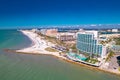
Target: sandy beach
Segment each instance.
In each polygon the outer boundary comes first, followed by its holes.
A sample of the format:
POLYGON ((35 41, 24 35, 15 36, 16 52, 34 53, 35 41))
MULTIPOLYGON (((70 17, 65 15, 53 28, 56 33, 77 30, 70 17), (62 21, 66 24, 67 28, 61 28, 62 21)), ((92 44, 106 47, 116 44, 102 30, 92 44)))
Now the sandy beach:
POLYGON ((40 36, 35 33, 31 31, 23 30, 20 31, 29 38, 30 38, 31 42, 32 40, 32 45, 26 48, 20 49, 21 50, 16 50, 16 52, 23 53, 21 52, 26 53, 40 54, 45 54, 52 55, 57 57, 66 58, 64 57, 59 55, 59 51, 57 52, 50 52, 45 50, 46 48, 54 46, 56 44, 53 44, 49 42, 45 41, 47 40, 42 40, 41 37, 42 36, 40 36))

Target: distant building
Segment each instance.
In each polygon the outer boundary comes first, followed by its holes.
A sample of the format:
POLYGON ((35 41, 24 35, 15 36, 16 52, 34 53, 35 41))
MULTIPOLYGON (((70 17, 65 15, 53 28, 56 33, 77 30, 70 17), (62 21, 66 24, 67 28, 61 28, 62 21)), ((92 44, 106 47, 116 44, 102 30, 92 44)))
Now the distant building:
POLYGON ((56 29, 42 29, 40 30, 41 34, 52 37, 56 37, 58 33, 58 30, 56 29))
POLYGON ((107 32, 111 32, 110 28, 109 30, 108 28, 107 32))
POLYGON ((89 55, 93 55, 91 54, 97 55, 103 58, 105 57, 106 53, 106 47, 101 44, 99 44, 98 33, 98 31, 86 31, 82 32, 78 32, 77 35, 77 47, 78 51, 80 51, 84 53, 87 53, 89 55))
POLYGON ((83 29, 79 29, 79 32, 83 32, 85 30, 83 29))
POLYGON ((46 35, 52 37, 56 37, 58 32, 58 30, 56 29, 49 29, 46 31, 46 35))
POLYGON ((112 29, 112 32, 118 32, 118 29, 112 29))
POLYGON ((40 32, 41 34, 46 35, 46 33, 47 29, 41 29, 40 32))
POLYGON ((115 33, 111 34, 103 34, 99 35, 100 38, 104 37, 104 38, 108 39, 106 38, 112 38, 110 39, 115 38, 119 38, 120 36, 119 32, 118 34, 113 34, 115 33))
POLYGON ((39 32, 39 30, 37 29, 32 29, 32 32, 39 32))
POLYGON ((70 30, 67 32, 72 33, 77 33, 79 31, 77 30, 70 30))
POLYGON ((58 40, 65 41, 75 41, 76 37, 76 33, 72 33, 66 32, 64 33, 58 33, 57 38, 58 40))

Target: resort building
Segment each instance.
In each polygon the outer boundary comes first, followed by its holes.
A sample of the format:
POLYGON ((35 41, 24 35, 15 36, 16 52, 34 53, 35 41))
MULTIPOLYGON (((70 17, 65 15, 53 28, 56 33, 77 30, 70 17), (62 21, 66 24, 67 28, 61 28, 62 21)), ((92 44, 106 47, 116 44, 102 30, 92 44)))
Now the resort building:
POLYGON ((111 32, 113 30, 108 29, 107 32, 111 32))
POLYGON ((120 33, 115 34, 113 33, 111 34, 102 34, 98 36, 100 37, 103 38, 101 37, 108 38, 115 38, 120 37, 120 33))
POLYGON ((118 29, 112 29, 112 32, 118 32, 118 29))
POLYGON ((58 32, 58 30, 56 29, 49 29, 46 31, 46 35, 52 37, 56 37, 58 32))
POLYGON ((57 38, 58 40, 65 41, 75 41, 76 39, 76 33, 73 33, 65 32, 63 33, 58 33, 57 38))
POLYGON ((91 56, 92 55, 96 55, 102 58, 104 58, 106 55, 106 47, 99 43, 98 31, 85 31, 83 32, 78 32, 77 35, 77 47, 78 51, 83 52, 81 53, 85 53, 91 56))
POLYGON ((52 37, 56 37, 58 33, 58 30, 56 29, 42 29, 40 30, 41 34, 52 37))
POLYGON ((79 29, 79 32, 83 32, 85 30, 83 29, 79 29))
POLYGON ((41 29, 40 32, 41 34, 45 35, 47 30, 48 29, 41 29))
POLYGON ((33 29, 30 31, 35 32, 39 32, 39 30, 37 29, 33 29))

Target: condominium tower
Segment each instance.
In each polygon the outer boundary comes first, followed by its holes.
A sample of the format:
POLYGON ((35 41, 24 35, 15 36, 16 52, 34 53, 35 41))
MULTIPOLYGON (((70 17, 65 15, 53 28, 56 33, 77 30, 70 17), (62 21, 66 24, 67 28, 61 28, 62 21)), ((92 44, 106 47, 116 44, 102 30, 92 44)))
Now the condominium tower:
POLYGON ((78 51, 80 51, 84 53, 86 53, 90 55, 92 55, 92 54, 100 56, 102 58, 104 58, 106 54, 106 47, 99 43, 98 32, 99 31, 84 31, 82 32, 78 32, 77 35, 77 47, 78 51))

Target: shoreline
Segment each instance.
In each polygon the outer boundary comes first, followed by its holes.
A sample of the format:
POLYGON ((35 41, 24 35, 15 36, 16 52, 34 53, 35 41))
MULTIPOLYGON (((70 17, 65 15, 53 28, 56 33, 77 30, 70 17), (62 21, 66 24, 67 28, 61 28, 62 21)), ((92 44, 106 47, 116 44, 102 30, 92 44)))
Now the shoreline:
POLYGON ((17 54, 21 54, 32 55, 41 55, 52 56, 58 59, 60 59, 68 62, 72 64, 78 65, 84 67, 86 67, 88 69, 100 71, 111 74, 115 75, 120 76, 120 74, 118 73, 111 72, 107 70, 98 68, 99 67, 96 67, 88 65, 78 62, 73 61, 68 59, 62 58, 59 57, 51 54, 46 54, 40 53, 42 54, 34 53, 29 53, 31 52, 27 53, 21 52, 16 52, 16 50, 5 49, 4 51, 8 52, 12 52, 17 54))
POLYGON ((35 45, 35 43, 32 39, 31 37, 26 34, 24 34, 26 33, 20 30, 19 32, 20 32, 25 36, 31 41, 31 44, 27 47, 23 48, 23 49, 31 47, 35 45))
POLYGON ((69 59, 63 56, 59 55, 59 52, 51 52, 45 51, 46 46, 47 47, 51 47, 51 45, 55 45, 51 43, 47 44, 49 43, 45 41, 40 39, 40 38, 41 37, 36 34, 32 32, 28 31, 19 31, 21 32, 31 40, 32 42, 31 46, 29 46, 29 47, 18 50, 14 50, 13 52, 21 54, 25 54, 40 55, 47 55, 56 57, 71 63, 73 64, 77 64, 78 65, 88 67, 86 68, 90 69, 88 68, 93 69, 101 71, 108 73, 115 74, 116 75, 120 75, 120 71, 119 73, 117 72, 115 72, 111 70, 104 69, 100 67, 96 67, 85 64, 80 62, 76 62, 69 59), (39 45, 42 43, 45 43, 43 45, 39 45))
POLYGON ((48 54, 46 55, 50 54, 53 55, 64 58, 63 56, 60 56, 58 51, 56 52, 50 52, 45 50, 46 48, 54 46, 56 44, 53 44, 44 40, 42 40, 40 36, 39 36, 33 32, 27 31, 28 30, 24 31, 23 30, 19 31, 21 32, 31 40, 32 42, 31 46, 21 49, 15 51, 19 53, 21 53, 22 52, 28 54, 30 53, 37 54, 35 53, 40 54, 48 54))

